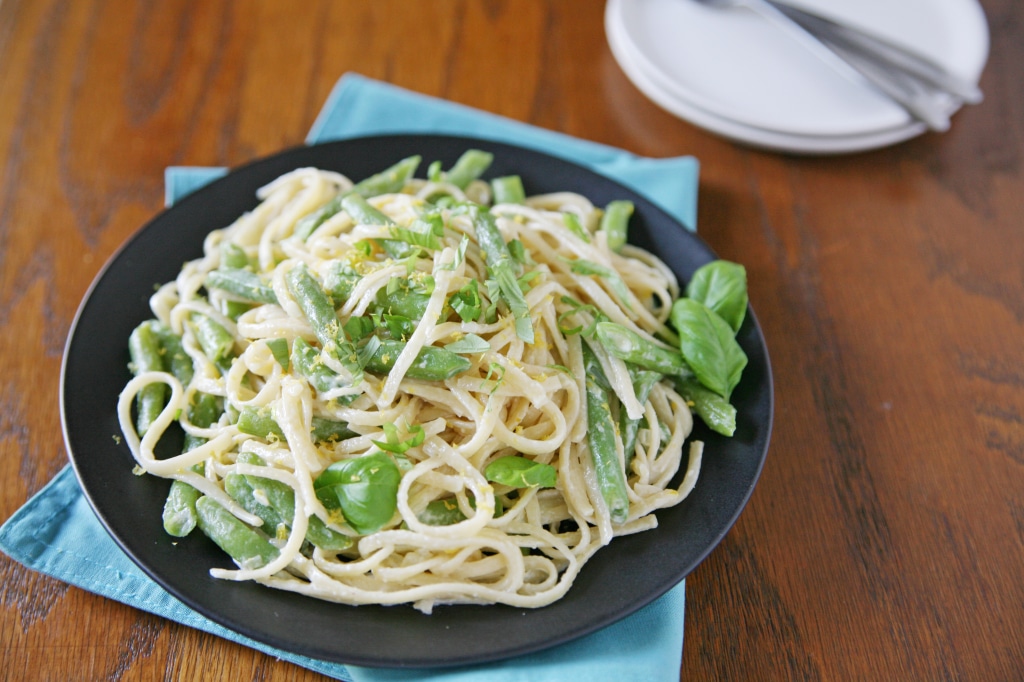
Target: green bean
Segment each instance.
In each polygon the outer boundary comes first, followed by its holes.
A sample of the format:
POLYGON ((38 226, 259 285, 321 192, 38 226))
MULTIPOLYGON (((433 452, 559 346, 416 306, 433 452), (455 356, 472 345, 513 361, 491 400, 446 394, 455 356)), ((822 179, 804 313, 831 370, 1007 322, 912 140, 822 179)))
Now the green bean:
POLYGON ((204 496, 198 499, 196 503, 198 525, 200 529, 235 561, 242 569, 256 569, 266 565, 278 557, 279 550, 262 535, 245 524, 212 498, 204 496))
POLYGON ((608 508, 613 523, 622 523, 627 520, 629 512, 629 503, 624 470, 617 453, 615 427, 610 408, 610 391, 599 383, 604 376, 597 358, 584 342, 584 352, 586 380, 587 429, 587 440, 599 490, 608 508))
POLYGON ((199 491, 191 485, 179 480, 173 480, 162 513, 163 527, 168 534, 175 537, 185 537, 196 527, 197 521, 196 502, 201 495, 199 491))
POLYGON ((221 266, 227 268, 244 268, 250 266, 250 261, 244 250, 239 246, 232 242, 222 242, 220 246, 221 254, 221 266))
POLYGON ((481 150, 469 149, 460 156, 450 170, 445 173, 445 179, 450 183, 462 189, 466 188, 472 180, 479 178, 493 162, 493 154, 481 150))
MULTIPOLYGON (((142 323, 134 329, 129 338, 129 351, 133 373, 137 376, 149 371, 164 371, 165 367, 158 338, 153 329, 154 321, 150 320, 142 323)), ((136 395, 136 427, 139 434, 144 435, 163 409, 165 404, 166 386, 160 382, 145 385, 136 395)))
POLYGON ((495 204, 507 203, 514 204, 520 204, 524 203, 526 196, 525 191, 520 176, 516 175, 512 175, 493 179, 491 183, 495 204))
POLYGON ((348 383, 322 361, 320 352, 298 336, 293 343, 290 359, 296 373, 302 376, 320 393, 347 387, 348 383))
POLYGON ((242 474, 234 473, 228 473, 224 479, 224 490, 246 511, 260 518, 263 522, 262 530, 269 536, 280 539, 279 530, 283 525, 287 529, 290 518, 286 521, 278 511, 272 507, 259 501, 247 480, 242 474))
POLYGON ((346 301, 361 277, 349 264, 342 261, 335 261, 324 275, 324 289, 333 299, 336 304, 346 301))
MULTIPOLYGON (((195 426, 206 429, 219 420, 224 411, 219 397, 211 394, 197 392, 193 397, 189 410, 189 421, 195 426)), ((188 452, 207 442, 206 438, 185 432, 182 452, 188 452)))
POLYGON ((307 240, 315 230, 330 218, 342 210, 341 201, 344 196, 338 195, 319 208, 298 220, 293 230, 293 234, 303 241, 307 240))
POLYGON ((627 200, 619 200, 610 202, 606 207, 600 225, 600 230, 605 230, 608 246, 615 251, 619 251, 626 242, 628 234, 628 226, 629 220, 634 210, 634 204, 627 200))
POLYGON ((222 367, 222 361, 232 358, 235 340, 232 335, 219 323, 207 315, 200 313, 192 313, 191 318, 197 340, 204 353, 217 365, 222 367))
MULTIPOLYGON (((239 431, 267 440, 272 436, 279 440, 285 440, 285 434, 273 417, 269 408, 257 408, 246 405, 239 413, 237 424, 239 431)), ((311 439, 315 442, 334 442, 347 439, 357 435, 348 428, 347 424, 319 416, 313 416, 310 433, 311 439)))
POLYGON ((277 440, 284 440, 286 435, 274 419, 269 408, 258 408, 247 406, 240 410, 236 425, 241 432, 267 440, 272 436, 277 440))
MULTIPOLYGON (((365 198, 381 195, 400 192, 413 175, 421 160, 421 156, 411 156, 400 161, 388 168, 357 183, 349 191, 335 197, 312 213, 306 215, 297 222, 293 232, 296 236, 304 241, 319 227, 330 218, 341 211, 347 194, 353 193, 365 198)), ((359 220, 350 212, 353 219, 359 220)))
MULTIPOLYGON (((245 475, 246 482, 253 493, 262 493, 271 507, 284 521, 285 525, 290 527, 295 515, 295 498, 294 491, 289 485, 273 479, 252 475, 245 475)), ((310 543, 326 551, 339 551, 350 548, 353 542, 350 537, 331 529, 316 515, 311 515, 308 519, 306 538, 310 543)))
POLYGON ((232 268, 222 268, 208 273, 205 286, 223 290, 237 297, 258 303, 277 304, 278 300, 272 287, 262 280, 260 276, 248 270, 232 268))
POLYGON ((401 191, 407 182, 414 174, 421 160, 421 156, 415 155, 401 160, 392 166, 357 183, 351 191, 366 198, 384 194, 396 193, 401 191))
POLYGON ((231 320, 236 321, 245 313, 252 309, 253 305, 251 302, 222 299, 220 309, 222 313, 231 320))
POLYGON ((156 336, 161 348, 164 364, 185 387, 192 381, 194 370, 192 358, 184 350, 181 338, 168 327, 162 323, 154 321, 152 325, 152 329, 156 336))
POLYGON ((609 353, 634 365, 666 375, 675 376, 689 376, 691 373, 682 356, 678 351, 661 347, 634 331, 620 324, 608 321, 598 322, 595 328, 596 338, 609 353))
POLYGON ((323 351, 335 357, 339 354, 339 343, 340 325, 332 302, 326 293, 304 264, 299 264, 291 269, 285 276, 287 285, 321 345, 323 351))
MULTIPOLYGON (((635 453, 636 439, 640 424, 643 418, 637 419, 630 419, 625 409, 620 409, 619 430, 623 444, 625 460, 625 471, 628 472, 635 453)), ((628 367, 631 377, 636 397, 640 404, 644 404, 648 401, 651 392, 662 376, 660 373, 652 371, 628 367)))
MULTIPOLYGON (((472 364, 470 360, 443 348, 432 346, 423 346, 405 375, 411 378, 432 381, 443 381, 469 369, 472 364)), ((386 340, 381 342, 379 347, 367 363, 366 367, 369 371, 380 374, 387 374, 394 366, 395 361, 405 347, 405 343, 393 340, 386 340)))
POLYGON ((472 220, 479 245, 486 257, 488 270, 497 282, 502 295, 516 319, 516 328, 517 336, 527 343, 534 343, 534 333, 529 308, 516 276, 516 266, 508 247, 498 228, 494 216, 485 210, 473 209, 472 220))
POLYGON ((396 290, 388 292, 388 288, 380 289, 376 297, 376 303, 384 313, 405 317, 411 320, 421 320, 431 296, 420 291, 401 287, 396 290))
POLYGON ((364 197, 355 193, 346 195, 342 199, 342 207, 357 224, 386 225, 394 225, 394 222, 386 215, 368 203, 364 197))
POLYGON ((677 392, 686 400, 693 410, 709 428, 716 432, 729 437, 733 436, 735 431, 737 411, 727 400, 718 394, 702 385, 696 379, 676 379, 675 384, 677 392))

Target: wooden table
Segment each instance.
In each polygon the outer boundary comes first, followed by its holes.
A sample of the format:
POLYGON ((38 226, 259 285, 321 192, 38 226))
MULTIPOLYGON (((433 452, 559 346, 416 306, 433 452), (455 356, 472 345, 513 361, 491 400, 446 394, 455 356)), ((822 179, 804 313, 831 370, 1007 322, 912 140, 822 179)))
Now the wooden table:
MULTIPOLYGON (((774 369, 778 413, 768 462, 751 502, 730 535, 689 579, 682 678, 700 680, 1008 680, 1024 678, 1024 113, 1024 11, 1017 0, 983 0, 992 31, 991 57, 981 82, 987 100, 956 115, 952 130, 874 152, 827 158, 802 158, 745 149, 676 119, 646 100, 620 71, 605 42, 600 1, 411 2, 285 2, 75 2, 5 0, 0 7, 0 519, 6 519, 66 463, 57 405, 61 351, 76 307, 97 270, 120 243, 161 208, 165 165, 235 165, 301 142, 334 82, 348 70, 548 128, 652 156, 694 154, 702 161, 699 231, 717 252, 748 267, 752 302, 767 337, 774 369)), ((315 679, 308 671, 42 577, 0 556, 0 659, 8 679, 223 679, 315 679)))

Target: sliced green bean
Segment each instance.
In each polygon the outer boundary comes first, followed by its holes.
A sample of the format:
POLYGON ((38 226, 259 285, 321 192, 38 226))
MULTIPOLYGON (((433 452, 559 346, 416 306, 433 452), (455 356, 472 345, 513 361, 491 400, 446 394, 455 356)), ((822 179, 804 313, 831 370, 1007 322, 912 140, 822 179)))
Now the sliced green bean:
MULTIPOLYGON (((469 359, 440 347, 424 346, 406 373, 411 378, 432 381, 444 381, 469 369, 472 363, 469 359)), ((406 344, 396 340, 387 340, 381 342, 379 347, 366 365, 367 370, 380 374, 387 374, 391 370, 406 344)))
POLYGON ((168 534, 174 537, 185 537, 197 526, 196 502, 202 494, 191 485, 179 480, 173 480, 162 513, 163 527, 168 534))
POLYGON ((248 270, 232 268, 222 268, 208 273, 206 281, 206 287, 220 289, 240 298, 258 303, 277 304, 278 300, 272 286, 268 284, 257 274, 248 270))
POLYGON ((414 174, 421 160, 421 156, 413 156, 403 159, 390 167, 357 183, 349 191, 335 197, 312 213, 306 215, 296 223, 294 234, 304 241, 319 227, 330 218, 342 210, 346 195, 353 193, 364 198, 380 195, 400 192, 408 181, 414 174))
POLYGON ((152 328, 160 345, 165 367, 186 387, 191 381, 194 375, 194 370, 192 358, 184 350, 181 337, 173 332, 170 328, 162 323, 154 321, 152 328))
POLYGON ((461 189, 466 189, 470 182, 480 177, 493 162, 493 154, 481 150, 469 149, 460 156, 452 167, 445 174, 445 180, 461 189))
POLYGON ((285 276, 287 285, 321 345, 323 351, 338 358, 339 346, 340 324, 332 302, 319 283, 303 263, 291 268, 285 276))
POLYGON ((670 376, 689 376, 691 373, 680 352, 661 347, 634 331, 620 324, 608 321, 598 322, 595 328, 596 338, 607 351, 617 357, 640 367, 670 376))
MULTIPOLYGON (((630 419, 626 410, 620 409, 619 430, 623 444, 625 460, 625 472, 629 472, 632 459, 635 455, 636 440, 639 428, 643 418, 637 419, 630 419)), ((657 372, 629 367, 629 369, 637 400, 643 405, 648 401, 651 392, 663 375, 657 372)))
POLYGON ((274 419, 269 408, 258 408, 247 406, 240 410, 236 426, 241 432, 267 440, 273 436, 275 440, 284 440, 286 435, 274 419))
POLYGON ((534 343, 534 333, 528 305, 518 282, 516 265, 507 245, 498 228, 494 216, 485 210, 472 210, 472 220, 479 245, 486 257, 488 271, 497 282, 502 295, 515 318, 517 336, 527 343, 534 343))
POLYGON ((622 523, 627 520, 629 512, 629 502, 624 469, 617 455, 615 426, 610 407, 610 391, 599 383, 599 377, 603 377, 599 362, 588 346, 584 344, 585 371, 587 375, 586 386, 587 421, 588 425, 587 440, 599 490, 608 508, 613 523, 622 523))
MULTIPOLYGON (((129 338, 129 350, 132 371, 137 376, 149 371, 164 371, 165 367, 158 338, 153 329, 154 321, 150 320, 142 323, 134 329, 129 338)), ((159 382, 146 385, 136 395, 136 427, 139 435, 144 435, 163 409, 165 404, 166 386, 159 382)))
POLYGON ((192 313, 191 318, 197 341, 204 352, 216 365, 221 366, 222 362, 231 358, 234 353, 234 337, 219 323, 212 318, 202 313, 192 313))
POLYGON ((423 292, 399 286, 396 290, 388 292, 389 287, 380 289, 375 300, 382 312, 393 315, 397 315, 414 320, 421 320, 431 297, 423 292))
POLYGON ((394 221, 382 212, 368 203, 364 197, 356 193, 352 193, 343 197, 342 202, 342 207, 357 224, 384 225, 394 225, 394 221))
POLYGON ((198 527, 236 562, 242 569, 255 569, 266 565, 278 557, 279 551, 267 538, 251 528, 210 497, 204 496, 198 499, 196 504, 198 527))
POLYGON ((335 197, 322 206, 298 220, 293 230, 293 234, 303 241, 307 240, 312 233, 331 217, 340 212, 342 208, 341 201, 344 196, 340 195, 335 197))
POLYGON ((290 359, 296 373, 303 377, 320 393, 347 387, 348 383, 322 361, 320 351, 309 345, 302 337, 297 337, 293 343, 290 359))
POLYGON ((250 266, 250 259, 244 250, 239 246, 232 242, 222 242, 220 246, 221 254, 221 266, 227 268, 244 268, 250 266))
MULTIPOLYGON (((273 437, 278 440, 285 440, 285 434, 273 417, 269 408, 257 408, 246 405, 239 413, 237 427, 241 432, 267 440, 273 437)), ((356 435, 345 423, 318 416, 313 416, 310 433, 311 439, 315 442, 334 442, 350 438, 356 435)))
POLYGON ((634 203, 627 200, 619 200, 610 202, 606 207, 600 225, 600 230, 605 230, 608 246, 618 252, 627 241, 629 221, 634 211, 634 203))
POLYGON ((421 156, 415 155, 401 160, 390 167, 357 183, 351 191, 367 198, 383 194, 387 194, 400 192, 408 181, 414 174, 421 160, 421 156))
POLYGON ((526 196, 520 175, 512 175, 493 179, 491 183, 495 204, 521 204, 525 202, 526 196))
MULTIPOLYGON (((284 520, 287 527, 294 521, 295 510, 295 497, 294 490, 285 483, 272 479, 246 474, 245 479, 254 494, 262 494, 276 513, 284 520)), ((330 529, 317 515, 311 515, 308 519, 307 531, 305 537, 311 544, 327 551, 341 551, 350 548, 353 542, 349 536, 330 529)))
POLYGON ((676 389, 706 425, 714 431, 731 438, 735 434, 737 410, 726 399, 702 385, 696 379, 677 379, 675 383, 676 389))
POLYGON ((262 530, 269 536, 282 539, 278 534, 281 527, 288 528, 288 523, 276 509, 259 501, 247 480, 242 474, 234 473, 228 473, 224 479, 224 490, 246 511, 260 518, 263 522, 262 530))
POLYGON ((333 299, 335 304, 339 305, 348 299, 361 277, 349 264, 342 261, 336 261, 329 267, 324 275, 324 289, 333 299))

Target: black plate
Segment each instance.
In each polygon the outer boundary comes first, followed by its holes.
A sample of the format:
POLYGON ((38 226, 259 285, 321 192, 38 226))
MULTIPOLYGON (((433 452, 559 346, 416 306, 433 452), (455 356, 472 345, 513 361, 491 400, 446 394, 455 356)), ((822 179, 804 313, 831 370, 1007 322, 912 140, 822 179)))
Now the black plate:
POLYGON ((359 180, 412 153, 450 165, 467 147, 491 150, 496 158, 487 176, 520 174, 528 194, 565 190, 579 192, 600 206, 614 199, 631 199, 637 207, 631 223, 631 241, 659 254, 683 281, 699 266, 715 257, 710 248, 651 202, 613 181, 568 162, 534 151, 475 139, 414 135, 361 138, 290 150, 240 168, 187 197, 152 220, 116 253, 94 282, 71 329, 64 361, 61 399, 65 439, 77 476, 94 510, 117 543, 153 579, 186 604, 219 624, 277 648, 320 659, 370 666, 438 666, 484 662, 539 650, 580 637, 630 614, 665 593, 693 570, 723 538, 748 500, 766 457, 773 410, 771 375, 765 343, 752 312, 737 335, 750 360, 733 398, 739 412, 736 437, 723 438, 698 425, 693 436, 706 442, 703 468, 694 492, 679 506, 658 512, 659 529, 617 539, 588 562, 563 600, 533 611, 502 606, 440 606, 429 617, 408 606, 343 606, 253 584, 211 579, 209 567, 232 567, 223 553, 198 532, 178 541, 162 531, 161 509, 170 482, 151 476, 135 477, 130 450, 113 437, 120 432, 115 410, 119 393, 129 379, 126 342, 133 327, 152 316, 147 303, 155 285, 175 279, 183 262, 199 257, 204 237, 256 205, 255 189, 289 170, 309 166, 335 170, 359 180))

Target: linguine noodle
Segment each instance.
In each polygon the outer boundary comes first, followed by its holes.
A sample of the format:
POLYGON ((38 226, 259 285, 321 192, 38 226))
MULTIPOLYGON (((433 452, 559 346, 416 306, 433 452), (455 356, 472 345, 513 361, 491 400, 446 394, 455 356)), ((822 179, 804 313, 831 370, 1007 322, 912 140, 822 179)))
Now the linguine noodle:
MULTIPOLYGON (((563 596, 589 558, 615 537, 656 528, 656 510, 678 504, 696 484, 703 444, 686 442, 692 427, 691 409, 666 378, 639 400, 628 364, 597 344, 590 345, 607 382, 609 415, 639 422, 633 453, 625 453, 620 431, 614 428, 613 455, 625 472, 628 513, 616 520, 604 499, 588 441, 586 347, 589 329, 599 319, 621 324, 656 345, 670 348, 676 335, 666 322, 680 290, 672 272, 652 254, 630 245, 612 249, 599 225, 602 212, 579 194, 561 193, 529 197, 520 203, 493 203, 489 185, 476 179, 463 189, 436 175, 432 180, 408 179, 400 190, 366 197, 368 204, 394 224, 373 224, 339 210, 302 235, 303 220, 354 187, 340 174, 303 167, 258 190, 259 206, 206 238, 202 257, 185 264, 176 280, 161 286, 150 302, 157 323, 179 339, 192 370, 185 381, 168 368, 137 371, 119 398, 119 422, 140 471, 182 482, 217 503, 273 545, 276 553, 264 562, 238 560, 237 570, 211 569, 218 579, 248 580, 345 604, 411 604, 428 613, 435 604, 465 603, 541 607, 563 596), (389 518, 369 530, 323 495, 323 474, 332 464, 383 453, 400 473, 389 518), (514 258, 534 338, 525 341, 496 285, 474 223, 473 205, 487 207, 514 258), (289 271, 303 266, 331 297, 338 327, 353 346, 335 353, 325 345, 289 283, 289 271), (229 493, 226 483, 233 474, 247 481, 273 481, 293 492, 294 510, 277 529, 229 493), (277 302, 258 302, 209 284, 210 273, 224 268, 227 250, 246 255, 246 270, 260 276, 277 302), (488 477, 489 465, 509 456, 554 469, 554 483, 516 486, 488 477), (414 365, 424 347, 451 348, 466 368, 443 380, 415 378, 414 365), (295 367, 296 345, 309 345, 319 364, 339 380, 326 391, 295 367), (141 436, 134 416, 142 391, 163 385, 163 409, 141 436), (212 320, 230 336, 228 358, 211 357, 197 329, 199 319, 212 320), (401 228, 420 229, 428 211, 434 217, 431 244, 395 251, 401 228), (366 357, 378 339, 402 342, 385 371, 374 371, 366 357), (380 301, 405 292, 417 300, 419 318, 388 314, 380 301), (179 428, 195 446, 173 457, 157 457, 157 444, 179 428), (352 540, 346 549, 325 549, 307 539, 314 524, 352 540), (256 435, 239 424, 246 410, 270 417, 278 430, 256 435), (312 432, 318 419, 347 426, 345 436, 317 439, 312 432), (217 403, 217 415, 206 423, 194 416, 200 397, 217 403), (431 514, 440 504, 448 515, 442 524, 431 514), (348 277, 343 296, 336 284, 340 272, 348 277), (276 352, 284 343, 293 361, 276 352), (580 261, 599 274, 580 272, 580 261)), ((270 507, 267 493, 253 483, 255 498, 270 507)))

